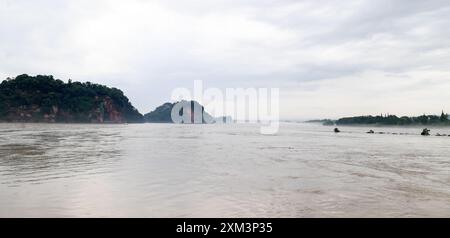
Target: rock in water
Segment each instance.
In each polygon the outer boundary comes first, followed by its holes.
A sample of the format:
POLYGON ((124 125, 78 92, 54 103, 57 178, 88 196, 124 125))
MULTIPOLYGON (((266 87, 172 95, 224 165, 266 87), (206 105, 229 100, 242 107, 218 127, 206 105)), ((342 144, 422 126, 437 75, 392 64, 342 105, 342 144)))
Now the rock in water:
POLYGON ((426 128, 424 129, 423 130, 421 134, 423 136, 429 136, 430 134, 430 130, 426 128))
POLYGON ((367 131, 367 134, 372 134, 376 133, 372 130, 371 129, 368 133, 367 131))
POLYGON ((336 133, 340 133, 340 130, 337 128, 335 128, 334 131, 336 133))

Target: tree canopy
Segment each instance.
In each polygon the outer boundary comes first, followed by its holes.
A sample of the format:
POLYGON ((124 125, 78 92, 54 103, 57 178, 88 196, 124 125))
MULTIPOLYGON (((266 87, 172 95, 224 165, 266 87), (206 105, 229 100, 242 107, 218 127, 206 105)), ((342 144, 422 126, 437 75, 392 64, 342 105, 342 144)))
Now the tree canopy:
POLYGON ((70 81, 66 83, 51 76, 39 75, 34 77, 25 74, 5 80, 0 84, 0 119, 8 118, 14 120, 14 114, 22 111, 26 111, 33 107, 38 109, 33 112, 32 119, 37 120, 47 114, 55 113, 55 107, 58 110, 57 121, 62 121, 69 120, 75 122, 89 122, 93 113, 102 109, 105 105, 105 100, 110 100, 113 106, 124 119, 127 122, 139 122, 143 121, 143 116, 133 107, 128 98, 124 95, 122 91, 116 88, 110 88, 106 86, 89 82, 83 83, 70 81))

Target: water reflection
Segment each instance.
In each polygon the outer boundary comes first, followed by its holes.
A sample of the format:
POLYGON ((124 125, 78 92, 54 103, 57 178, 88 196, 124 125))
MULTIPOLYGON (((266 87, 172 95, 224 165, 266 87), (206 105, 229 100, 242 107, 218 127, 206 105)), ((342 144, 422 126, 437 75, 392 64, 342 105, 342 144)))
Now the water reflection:
POLYGON ((63 178, 67 178, 88 173, 93 170, 97 170, 106 168, 110 165, 117 162, 121 153, 120 142, 124 139, 119 132, 113 132, 94 129, 87 129, 82 126, 62 126, 54 128, 46 128, 54 130, 41 130, 39 125, 29 125, 30 130, 0 130, 0 174, 2 178, 0 183, 4 184, 17 185, 24 183, 37 183, 47 180, 63 178))

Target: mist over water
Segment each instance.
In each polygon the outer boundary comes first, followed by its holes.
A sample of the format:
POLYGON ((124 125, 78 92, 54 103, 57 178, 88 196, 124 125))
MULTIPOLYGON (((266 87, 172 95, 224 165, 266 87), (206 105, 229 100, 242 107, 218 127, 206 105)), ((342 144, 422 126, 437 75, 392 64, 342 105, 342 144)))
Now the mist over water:
MULTIPOLYGON (((0 217, 436 217, 450 217, 450 137, 423 137, 419 135, 422 128, 374 127, 340 127, 342 133, 334 134, 332 128, 313 124, 284 123, 276 135, 266 136, 259 133, 260 125, 243 124, 221 125, 196 125, 142 124, 130 125, 0 124, 0 217), (395 135, 365 134, 370 129, 383 132, 404 133, 409 135, 395 135)), ((450 134, 450 128, 433 128, 432 133, 450 134)))

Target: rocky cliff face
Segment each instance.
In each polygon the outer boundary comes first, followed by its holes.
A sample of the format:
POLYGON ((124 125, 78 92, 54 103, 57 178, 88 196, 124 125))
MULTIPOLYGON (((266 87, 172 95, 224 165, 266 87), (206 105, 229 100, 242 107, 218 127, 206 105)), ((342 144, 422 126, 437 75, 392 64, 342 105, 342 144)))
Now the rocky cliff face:
POLYGON ((27 75, 22 75, 13 79, 9 79, 0 83, 0 121, 7 122, 43 122, 52 123, 56 122, 75 123, 112 123, 143 122, 143 117, 130 103, 120 90, 90 83, 74 83, 70 82, 66 84, 59 80, 55 80, 50 76, 43 76, 31 77, 27 75))
POLYGON ((91 122, 102 123, 106 122, 113 123, 124 123, 127 121, 125 117, 124 116, 114 104, 111 98, 107 97, 102 99, 99 105, 99 109, 95 111, 94 116, 95 114, 95 119, 91 122))
POLYGON ((50 111, 44 111, 41 105, 21 106, 16 108, 12 108, 6 113, 2 115, 0 121, 9 122, 43 122, 47 123, 64 122, 70 123, 73 122, 106 123, 127 123, 127 119, 117 106, 115 106, 111 98, 105 97, 106 98, 99 99, 95 106, 91 110, 81 113, 73 113, 69 111, 61 110, 58 105, 52 106, 50 111))

